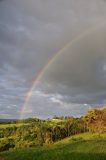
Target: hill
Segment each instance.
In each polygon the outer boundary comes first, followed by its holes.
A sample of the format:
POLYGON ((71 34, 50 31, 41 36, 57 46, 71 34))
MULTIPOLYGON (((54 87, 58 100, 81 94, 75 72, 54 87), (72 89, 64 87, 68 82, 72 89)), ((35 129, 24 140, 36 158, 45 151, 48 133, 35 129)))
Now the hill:
POLYGON ((0 160, 105 160, 106 158, 106 134, 100 134, 82 133, 84 134, 80 134, 66 138, 53 144, 48 145, 44 145, 43 147, 20 149, 22 150, 13 150, 1 153, 0 154, 0 160))

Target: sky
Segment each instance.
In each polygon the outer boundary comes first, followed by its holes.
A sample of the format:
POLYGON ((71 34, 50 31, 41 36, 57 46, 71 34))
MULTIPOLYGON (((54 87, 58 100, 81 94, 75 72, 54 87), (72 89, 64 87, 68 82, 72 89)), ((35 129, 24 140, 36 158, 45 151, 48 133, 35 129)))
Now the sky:
POLYGON ((1 0, 0 3, 0 118, 25 118, 29 117, 50 118, 55 115, 60 116, 62 115, 67 116, 80 116, 93 107, 100 107, 106 104, 106 99, 106 34, 106 0, 79 0, 81 1, 73 0, 53 0, 55 1, 47 0, 1 0), (36 79, 39 74, 43 70, 42 76, 38 83, 33 90, 29 100, 22 113, 22 107, 24 103, 26 94, 30 89, 36 76, 36 79), (54 57, 52 61, 44 71, 43 69, 52 58, 54 57), (65 46, 66 46, 64 50, 60 54, 56 54, 65 46))

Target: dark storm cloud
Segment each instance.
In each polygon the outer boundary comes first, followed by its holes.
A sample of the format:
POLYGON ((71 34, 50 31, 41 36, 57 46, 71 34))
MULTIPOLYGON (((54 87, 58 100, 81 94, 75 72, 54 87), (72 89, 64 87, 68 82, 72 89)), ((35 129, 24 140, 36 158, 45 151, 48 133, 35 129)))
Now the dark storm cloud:
POLYGON ((46 72, 45 74, 45 78, 44 79, 50 83, 54 82, 54 86, 58 86, 58 84, 62 84, 68 86, 69 89, 66 88, 69 94, 74 96, 74 98, 70 98, 71 101, 76 103, 81 103, 85 101, 87 103, 103 103, 106 93, 106 31, 105 26, 101 27, 95 31, 91 31, 91 33, 76 41, 73 45, 69 47, 59 56, 58 57, 46 72))
MULTIPOLYGON (((39 1, 37 0, 2 0, 0 3, 0 116, 8 115, 13 118, 13 112, 15 117, 19 117, 20 113, 20 107, 24 99, 25 94, 29 89, 31 85, 33 79, 45 65, 52 56, 61 48, 68 42, 76 37, 80 34, 85 31, 90 27, 98 25, 103 22, 106 18, 106 4, 104 1, 96 0, 82 0, 78 1, 72 0, 54 0, 56 1, 44 0, 39 1)), ((53 74, 47 74, 46 81, 45 84, 43 80, 43 84, 39 83, 38 91, 43 90, 44 94, 46 92, 53 95, 52 98, 40 96, 39 94, 32 98, 36 101, 35 103, 33 99, 28 105, 32 104, 31 105, 33 111, 36 110, 36 115, 43 116, 44 111, 48 114, 45 117, 49 116, 53 110, 54 106, 58 113, 62 112, 62 103, 63 107, 67 105, 74 113, 73 106, 79 107, 75 103, 83 104, 84 103, 101 103, 106 101, 104 96, 106 87, 105 82, 105 72, 106 68, 105 63, 105 47, 104 49, 105 36, 104 38, 105 33, 103 32, 100 38, 98 33, 96 38, 91 41, 89 37, 83 44, 80 41, 79 48, 70 48, 66 50, 65 56, 60 56, 55 62, 55 68, 53 64, 50 68, 50 72, 53 74), (62 102, 59 103, 58 96, 54 93, 56 92, 63 97, 62 102), (90 49, 87 44, 87 40, 91 43, 92 41, 94 44, 90 44, 90 49), (92 53, 92 60, 90 57, 88 52, 92 53), (93 48, 94 52, 92 52, 92 46, 96 46, 93 48), (97 54, 101 53, 101 57, 97 54), (60 105, 61 109, 57 107, 60 105), (82 50, 80 47, 83 45, 82 50), (96 43, 93 42, 96 39, 96 43), (80 51, 78 56, 78 50, 80 51), (72 50, 72 56, 70 53, 72 50), (85 49, 87 51, 85 54, 85 49), (36 107, 34 107, 36 102, 36 107), (102 38, 103 35, 104 41, 102 38), (42 112, 39 111, 43 110, 42 112)), ((30 112, 30 116, 32 115, 31 108, 25 115, 30 112)), ((56 113, 53 112, 52 115, 56 113)))
POLYGON ((72 1, 66 0, 68 1, 59 0, 55 2, 49 1, 48 0, 44 1, 39 1, 31 0, 30 2, 27 0, 8 0, 10 1, 5 0, 5 1, 1 3, 0 10, 0 37, 1 49, 0 51, 4 58, 2 59, 11 63, 19 69, 25 75, 27 79, 32 78, 36 75, 39 71, 47 62, 50 57, 60 48, 72 38, 84 30, 85 30, 91 26, 96 24, 105 19, 105 6, 103 2, 98 0, 96 1, 85 1, 83 0, 79 2, 72 1), (81 9, 83 5, 83 10, 81 9))

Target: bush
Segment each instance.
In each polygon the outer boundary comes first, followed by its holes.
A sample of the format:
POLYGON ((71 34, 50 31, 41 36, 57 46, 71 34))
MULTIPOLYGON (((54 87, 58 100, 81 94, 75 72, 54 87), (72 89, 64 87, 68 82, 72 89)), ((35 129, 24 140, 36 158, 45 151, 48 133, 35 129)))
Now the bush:
POLYGON ((14 148, 15 147, 15 143, 13 139, 4 139, 0 141, 0 152, 8 150, 11 148, 14 148))

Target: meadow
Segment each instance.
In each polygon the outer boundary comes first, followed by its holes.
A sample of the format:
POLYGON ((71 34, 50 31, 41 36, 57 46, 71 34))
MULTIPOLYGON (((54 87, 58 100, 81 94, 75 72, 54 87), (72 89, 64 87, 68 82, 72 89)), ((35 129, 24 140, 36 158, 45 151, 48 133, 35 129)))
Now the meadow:
POLYGON ((83 133, 85 134, 81 134, 66 138, 53 144, 42 146, 44 147, 33 148, 29 149, 29 148, 18 150, 13 150, 4 152, 0 154, 0 160, 105 160, 106 158, 106 134, 100 134, 102 135, 97 134, 83 133))

